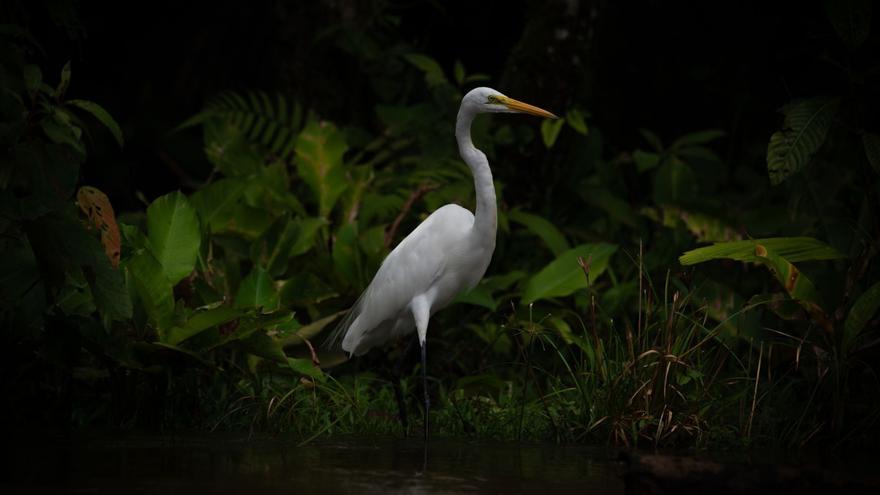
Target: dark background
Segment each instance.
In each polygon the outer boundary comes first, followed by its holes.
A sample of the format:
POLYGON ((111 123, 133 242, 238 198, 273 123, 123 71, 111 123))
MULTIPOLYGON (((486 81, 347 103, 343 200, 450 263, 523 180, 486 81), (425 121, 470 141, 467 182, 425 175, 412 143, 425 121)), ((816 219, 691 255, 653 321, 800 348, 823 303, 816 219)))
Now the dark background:
POLYGON ((57 19, 65 1, 38 5, 12 1, 4 9, 7 17, 30 28, 49 56, 45 66, 59 68, 71 59, 74 76, 69 94, 99 102, 120 122, 128 142, 123 152, 85 166, 86 180, 106 190, 121 209, 138 207, 133 193, 139 189, 149 199, 175 188, 187 188, 187 178, 208 173, 199 151, 174 142, 168 131, 199 110, 208 97, 224 89, 282 90, 329 120, 371 127, 377 96, 368 83, 369 68, 335 43, 340 31, 376 33, 391 46, 401 46, 433 56, 448 73, 457 59, 469 70, 490 75, 487 84, 516 97, 558 110, 577 104, 589 110, 592 124, 604 131, 607 154, 645 144, 635 129, 648 127, 668 139, 696 129, 719 128, 729 132, 725 145, 728 164, 748 163, 762 169, 767 139, 781 119, 773 112, 791 99, 836 91, 848 74, 840 66, 877 52, 876 36, 854 53, 846 51, 826 18, 822 2, 652 2, 571 1, 441 2, 324 1, 316 2, 151 2, 147 4, 72 3, 70 19, 57 19))

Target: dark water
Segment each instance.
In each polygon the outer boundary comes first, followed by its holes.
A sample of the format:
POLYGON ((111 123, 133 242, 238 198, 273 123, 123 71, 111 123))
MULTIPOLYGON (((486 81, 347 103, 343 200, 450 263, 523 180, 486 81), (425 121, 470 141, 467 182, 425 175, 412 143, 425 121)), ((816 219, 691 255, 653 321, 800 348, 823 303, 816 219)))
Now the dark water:
POLYGON ((0 489, 4 493, 146 493, 179 494, 220 493, 299 494, 352 493, 364 494, 429 493, 526 493, 535 494, 588 493, 617 494, 625 492, 619 465, 610 451, 578 447, 475 443, 458 440, 432 439, 426 452, 422 440, 380 440, 358 439, 326 441, 300 446, 288 438, 259 439, 218 435, 193 436, 94 438, 57 442, 7 444, 4 449, 7 453, 0 489))

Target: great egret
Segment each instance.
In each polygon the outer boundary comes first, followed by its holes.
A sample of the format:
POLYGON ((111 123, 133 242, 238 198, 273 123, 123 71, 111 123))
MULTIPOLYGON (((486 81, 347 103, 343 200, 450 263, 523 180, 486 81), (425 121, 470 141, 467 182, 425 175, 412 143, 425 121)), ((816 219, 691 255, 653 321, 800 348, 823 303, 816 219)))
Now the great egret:
POLYGON ((476 193, 476 210, 474 214, 461 206, 449 204, 437 209, 393 249, 383 262, 373 279, 335 331, 329 342, 332 346, 343 335, 341 348, 352 355, 359 356, 393 338, 417 330, 420 345, 425 406, 425 438, 427 438, 429 403, 426 374, 426 338, 429 319, 435 312, 449 304, 459 292, 474 287, 483 276, 490 262, 495 247, 497 223, 496 198, 491 171, 485 154, 475 147, 471 139, 471 123, 478 113, 525 113, 548 118, 559 118, 550 112, 510 98, 491 88, 479 87, 464 95, 457 117, 455 132, 460 154, 473 173, 476 193))

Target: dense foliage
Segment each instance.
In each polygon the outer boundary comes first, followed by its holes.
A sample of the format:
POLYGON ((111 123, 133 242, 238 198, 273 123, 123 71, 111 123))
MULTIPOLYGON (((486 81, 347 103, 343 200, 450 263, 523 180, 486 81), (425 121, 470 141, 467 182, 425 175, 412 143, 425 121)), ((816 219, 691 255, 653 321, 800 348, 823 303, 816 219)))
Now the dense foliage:
MULTIPOLYGON (((214 92, 200 111, 162 130, 177 156, 164 161, 182 165, 180 190, 169 190, 121 212, 82 170, 94 156, 124 145, 124 130, 99 102, 69 97, 69 86, 79 75, 76 63, 51 67, 40 44, 22 25, 4 24, 0 52, 2 170, 0 174, 0 316, 3 325, 4 389, 16 407, 4 409, 6 421, 81 426, 245 427, 297 432, 305 438, 340 431, 401 432, 392 386, 397 367, 411 420, 421 421, 408 342, 400 342, 353 362, 319 344, 368 282, 387 252, 428 213, 448 202, 473 207, 473 178, 458 156, 451 131, 460 98, 471 86, 497 83, 457 61, 447 66, 400 39, 392 9, 376 1, 367 27, 355 29, 341 20, 310 42, 355 63, 364 84, 361 114, 341 119, 332 99, 299 100, 303 93, 249 88, 214 92)), ((440 405, 432 423, 438 433, 567 441, 607 441, 619 444, 706 445, 755 441, 793 445, 876 439, 878 416, 877 341, 880 135, 872 114, 879 84, 871 36, 870 2, 829 2, 824 19, 839 38, 826 40, 829 50, 844 56, 836 88, 783 103, 777 130, 761 137, 761 160, 728 160, 720 150, 730 130, 710 129, 670 136, 666 130, 637 129, 642 144, 626 147, 607 141, 585 98, 554 102, 566 108, 553 108, 534 95, 509 94, 549 108, 565 118, 553 122, 483 116, 474 123, 474 140, 493 164, 500 201, 498 246, 486 279, 431 321, 429 374, 440 405)), ((76 24, 76 13, 62 9, 66 25, 76 24)))

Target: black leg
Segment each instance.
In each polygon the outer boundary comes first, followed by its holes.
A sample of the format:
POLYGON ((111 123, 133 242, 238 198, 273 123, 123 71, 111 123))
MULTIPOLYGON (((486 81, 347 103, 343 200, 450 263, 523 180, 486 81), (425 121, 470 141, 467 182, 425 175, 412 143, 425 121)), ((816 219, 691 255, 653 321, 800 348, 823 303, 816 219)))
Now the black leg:
POLYGON ((409 361, 413 353, 420 347, 418 335, 415 335, 415 338, 411 339, 402 353, 396 364, 392 369, 392 382, 396 400, 398 407, 399 419, 404 430, 404 437, 408 436, 409 432, 408 415, 406 405, 406 399, 402 392, 401 382, 404 372, 404 368, 409 361))
POLYGON ((424 439, 427 443, 428 438, 429 418, 430 403, 427 384, 426 363, 426 342, 423 342, 421 346, 422 375, 423 379, 423 386, 425 407, 424 416, 424 439))

